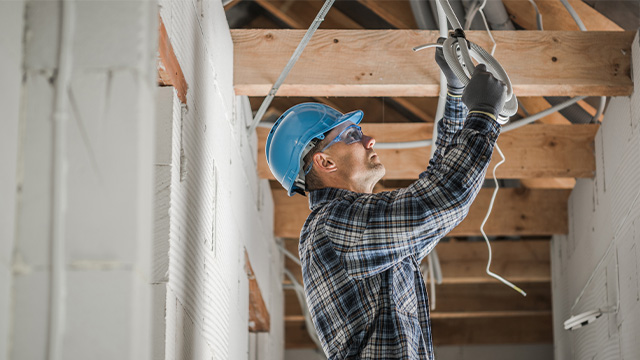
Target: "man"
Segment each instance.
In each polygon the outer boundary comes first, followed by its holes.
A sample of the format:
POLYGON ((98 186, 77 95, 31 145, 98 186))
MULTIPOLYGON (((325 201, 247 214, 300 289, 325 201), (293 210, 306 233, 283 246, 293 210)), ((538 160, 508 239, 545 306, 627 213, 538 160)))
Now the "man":
POLYGON ((307 304, 324 351, 329 359, 433 359, 427 291, 419 269, 420 262, 434 248, 438 241, 464 219, 482 184, 501 127, 495 120, 505 102, 506 86, 488 73, 483 65, 478 65, 466 89, 443 60, 442 49, 437 49, 436 61, 448 79, 448 94, 444 116, 438 123, 437 149, 427 168, 414 183, 406 188, 373 194, 373 186, 385 175, 385 169, 374 150, 375 139, 363 134, 357 125, 364 115, 360 111, 344 114, 321 104, 299 104, 286 111, 274 125, 267 140, 266 153, 270 168, 289 194, 309 192, 310 214, 301 231, 299 249, 307 304))

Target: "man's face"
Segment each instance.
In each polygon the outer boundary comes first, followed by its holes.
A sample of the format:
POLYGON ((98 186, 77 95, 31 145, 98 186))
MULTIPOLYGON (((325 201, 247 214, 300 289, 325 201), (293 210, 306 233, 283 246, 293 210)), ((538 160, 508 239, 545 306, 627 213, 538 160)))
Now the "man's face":
MULTIPOLYGON (((376 139, 363 134, 362 140, 348 145, 341 141, 334 144, 324 151, 325 154, 331 156, 336 163, 339 174, 355 184, 362 184, 377 183, 384 175, 386 170, 373 148, 376 139)), ((331 141, 337 136, 346 128, 354 124, 349 121, 331 130, 326 138, 327 143, 331 141)))

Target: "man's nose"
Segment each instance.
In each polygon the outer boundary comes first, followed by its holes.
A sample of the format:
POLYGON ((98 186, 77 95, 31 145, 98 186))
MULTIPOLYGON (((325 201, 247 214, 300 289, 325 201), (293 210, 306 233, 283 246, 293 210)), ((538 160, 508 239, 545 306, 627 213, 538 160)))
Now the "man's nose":
POLYGON ((373 148, 376 142, 376 140, 372 137, 364 135, 363 138, 363 144, 367 150, 368 149, 373 148))

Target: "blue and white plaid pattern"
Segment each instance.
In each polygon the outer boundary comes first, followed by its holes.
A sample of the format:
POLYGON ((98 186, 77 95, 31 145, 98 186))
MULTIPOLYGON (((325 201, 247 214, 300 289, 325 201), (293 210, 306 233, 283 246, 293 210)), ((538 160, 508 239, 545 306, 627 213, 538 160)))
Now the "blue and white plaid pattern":
POLYGON ((500 128, 496 122, 483 114, 471 113, 465 121, 467 111, 460 98, 448 96, 444 116, 438 124, 437 150, 426 171, 421 173, 418 180, 406 188, 374 194, 363 194, 341 189, 329 188, 312 191, 309 197, 311 212, 301 232, 299 248, 307 303, 323 349, 329 359, 433 359, 433 353, 427 292, 419 268, 420 261, 434 248, 438 241, 462 221, 481 186, 500 128))

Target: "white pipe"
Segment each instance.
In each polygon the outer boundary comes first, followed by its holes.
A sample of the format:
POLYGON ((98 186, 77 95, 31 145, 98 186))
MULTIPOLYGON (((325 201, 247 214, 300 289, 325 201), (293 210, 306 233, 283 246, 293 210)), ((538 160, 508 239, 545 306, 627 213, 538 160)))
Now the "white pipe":
POLYGON ((281 252, 282 251, 284 255, 293 261, 297 264, 301 266, 301 262, 299 258, 295 256, 290 252, 283 246, 281 244, 277 244, 277 245, 281 252))
POLYGON ((60 43, 58 57, 58 66, 55 81, 54 105, 52 117, 53 127, 53 135, 51 203, 50 260, 51 264, 50 287, 50 301, 51 305, 49 317, 47 351, 49 360, 58 360, 62 359, 66 311, 66 291, 65 252, 67 185, 66 130, 68 119, 68 99, 67 92, 72 70, 72 55, 73 37, 75 30, 75 4, 73 0, 60 0, 61 14, 60 43))
POLYGON ((563 109, 574 104, 579 101, 585 98, 585 96, 580 96, 568 100, 562 103, 558 104, 540 112, 528 117, 509 124, 502 127, 502 133, 516 129, 540 119, 555 112, 563 109))

